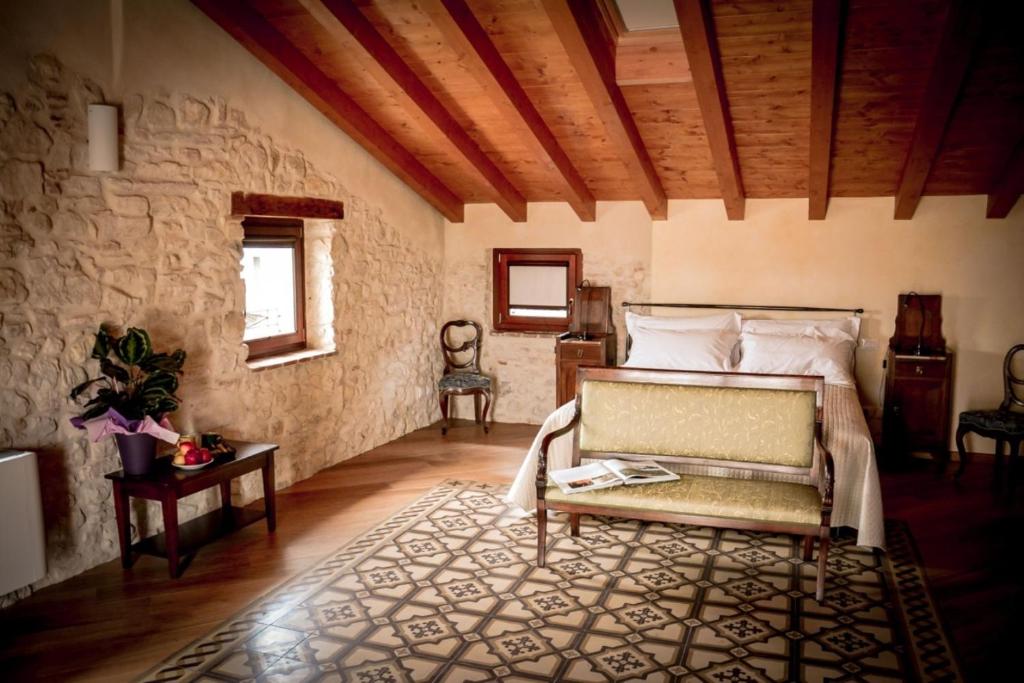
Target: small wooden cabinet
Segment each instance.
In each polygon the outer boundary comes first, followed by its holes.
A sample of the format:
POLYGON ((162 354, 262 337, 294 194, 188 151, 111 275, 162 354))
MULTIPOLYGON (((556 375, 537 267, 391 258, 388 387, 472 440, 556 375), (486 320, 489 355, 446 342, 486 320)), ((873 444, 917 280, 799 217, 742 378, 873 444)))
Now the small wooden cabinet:
POLYGON ((615 365, 616 351, 616 334, 593 335, 585 338, 564 335, 556 340, 556 406, 561 406, 575 398, 577 369, 582 366, 601 367, 615 365))
POLYGON ((928 452, 945 465, 950 457, 949 443, 952 388, 952 372, 954 357, 952 352, 919 355, 900 353, 890 348, 887 355, 886 376, 886 391, 883 418, 883 448, 886 462, 893 463, 900 461, 908 454, 915 451, 928 452))

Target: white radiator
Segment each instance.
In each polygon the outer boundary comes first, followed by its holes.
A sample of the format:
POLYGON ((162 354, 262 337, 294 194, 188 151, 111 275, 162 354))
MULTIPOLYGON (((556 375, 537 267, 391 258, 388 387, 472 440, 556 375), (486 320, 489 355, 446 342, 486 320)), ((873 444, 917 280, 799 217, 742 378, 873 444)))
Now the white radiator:
POLYGON ((40 580, 45 575, 45 539, 36 454, 31 452, 5 450, 0 452, 0 596, 40 580))

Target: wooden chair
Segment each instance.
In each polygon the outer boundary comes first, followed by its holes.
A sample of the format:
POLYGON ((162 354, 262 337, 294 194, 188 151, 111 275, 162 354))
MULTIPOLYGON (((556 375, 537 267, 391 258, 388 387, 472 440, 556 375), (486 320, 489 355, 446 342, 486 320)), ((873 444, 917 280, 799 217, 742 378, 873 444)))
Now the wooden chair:
POLYGON ((445 364, 444 375, 438 382, 439 402, 443 418, 442 435, 446 435, 449 424, 449 399, 455 395, 473 395, 476 424, 483 424, 484 432, 488 433, 487 416, 491 402, 492 382, 491 378, 481 373, 479 361, 482 333, 482 328, 477 322, 466 320, 453 320, 444 324, 440 333, 440 340, 445 364), (449 342, 448 333, 452 327, 468 327, 473 327, 474 333, 473 337, 458 345, 453 345, 449 342), (469 353, 469 357, 463 361, 459 361, 459 355, 469 353), (481 411, 481 397, 484 401, 481 411))
POLYGON ((1011 477, 1016 467, 1016 461, 1024 435, 1024 413, 1012 411, 1013 407, 1024 407, 1024 401, 1018 393, 1024 385, 1024 378, 1013 373, 1013 358, 1018 353, 1024 351, 1024 344, 1018 344, 1011 348, 1005 357, 1003 365, 1004 387, 1004 400, 997 410, 973 410, 960 413, 956 437, 956 441, 960 462, 956 477, 959 478, 963 474, 967 461, 967 453, 964 443, 964 436, 968 433, 973 432, 996 441, 995 453, 1001 464, 1003 444, 1008 442, 1011 465, 1011 477))

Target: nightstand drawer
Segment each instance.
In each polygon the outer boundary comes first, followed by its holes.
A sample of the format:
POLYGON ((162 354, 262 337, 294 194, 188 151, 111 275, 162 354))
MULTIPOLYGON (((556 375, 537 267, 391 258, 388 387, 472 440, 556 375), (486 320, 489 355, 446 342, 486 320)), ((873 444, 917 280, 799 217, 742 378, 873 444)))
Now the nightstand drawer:
POLYGON ((592 367, 613 366, 615 361, 616 340, 615 333, 593 336, 587 339, 566 336, 556 340, 556 405, 560 406, 571 400, 575 396, 578 367, 592 367))
POLYGON ((942 380, 946 377, 947 363, 943 360, 938 361, 930 360, 901 359, 897 358, 895 361, 895 376, 898 378, 907 378, 912 379, 917 378, 942 380))
POLYGON ((558 348, 559 354, 558 361, 574 361, 582 363, 594 363, 603 364, 605 359, 605 349, 604 344, 597 342, 571 341, 559 343, 558 348))

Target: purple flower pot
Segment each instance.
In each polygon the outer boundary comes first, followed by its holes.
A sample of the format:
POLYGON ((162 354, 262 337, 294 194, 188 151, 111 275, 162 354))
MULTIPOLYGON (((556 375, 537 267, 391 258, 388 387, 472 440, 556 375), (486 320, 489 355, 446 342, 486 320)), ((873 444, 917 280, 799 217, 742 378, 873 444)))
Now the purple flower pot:
POLYGON ((130 475, 143 475, 148 473, 152 468, 156 455, 156 438, 149 434, 114 434, 122 462, 124 473, 130 475))

